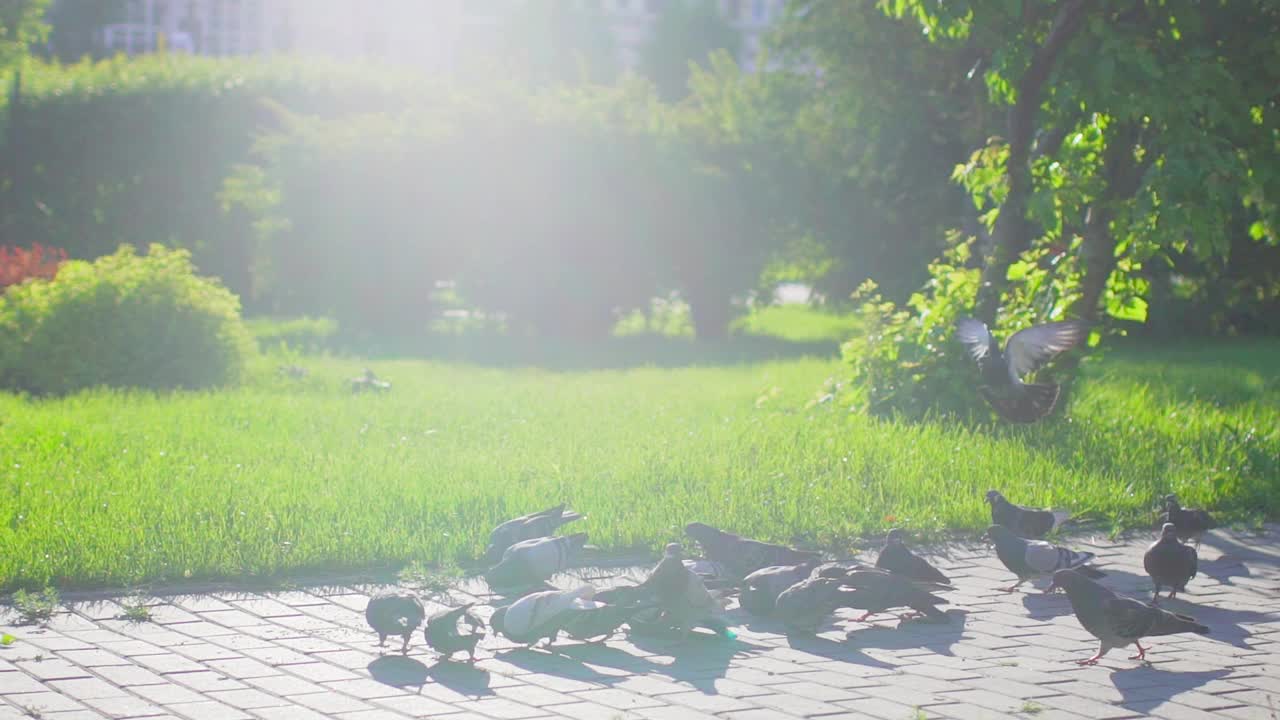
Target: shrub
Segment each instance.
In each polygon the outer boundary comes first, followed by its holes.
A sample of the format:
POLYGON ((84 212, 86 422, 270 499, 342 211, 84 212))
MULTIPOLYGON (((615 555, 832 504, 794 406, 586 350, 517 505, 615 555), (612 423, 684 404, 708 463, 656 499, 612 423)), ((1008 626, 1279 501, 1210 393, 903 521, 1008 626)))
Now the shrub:
POLYGON ((0 302, 0 348, 0 378, 7 387, 38 394, 60 394, 100 385, 156 389, 201 388, 236 381, 254 345, 239 316, 239 299, 216 281, 195 275, 189 252, 153 245, 146 256, 137 255, 131 246, 121 246, 117 252, 93 262, 71 261, 64 264, 54 280, 30 282, 10 288, 0 302))
POLYGON ((0 292, 10 286, 19 284, 30 278, 51 279, 55 276, 62 262, 66 260, 66 252, 57 248, 46 247, 35 242, 30 249, 0 246, 0 292))

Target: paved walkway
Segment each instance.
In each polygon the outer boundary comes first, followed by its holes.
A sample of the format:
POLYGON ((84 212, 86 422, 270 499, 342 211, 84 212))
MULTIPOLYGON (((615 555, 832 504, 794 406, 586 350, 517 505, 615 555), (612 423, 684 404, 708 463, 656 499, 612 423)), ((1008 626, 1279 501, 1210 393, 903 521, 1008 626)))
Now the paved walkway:
MULTIPOLYGON (((891 623, 876 629, 839 617, 816 638, 789 640, 776 625, 731 612, 741 627, 737 642, 702 636, 673 656, 665 640, 621 637, 604 645, 564 644, 558 654, 520 649, 490 637, 476 666, 438 662, 416 634, 408 657, 380 656, 361 614, 373 586, 347 585, 268 593, 238 592, 157 596, 148 601, 153 621, 137 624, 115 619, 122 606, 103 597, 74 600, 43 629, 13 626, 14 613, 0 611, 0 629, 18 640, 0 651, 0 720, 26 717, 53 720, 160 717, 202 720, 342 718, 346 720, 528 718, 761 720, 768 718, 1039 718, 1280 718, 1280 527, 1259 535, 1219 532, 1201 547, 1201 571, 1185 601, 1169 603, 1211 626, 1213 634, 1151 639, 1150 666, 1126 659, 1129 653, 1116 650, 1095 667, 1081 669, 1070 661, 1091 655, 1097 643, 1079 627, 1064 596, 997 592, 1011 577, 983 546, 954 546, 936 560, 951 574, 958 591, 949 595, 951 624, 891 623)), ((1146 535, 1119 544, 1081 536, 1074 544, 1096 550, 1109 573, 1109 586, 1138 593, 1151 587, 1140 567, 1146 535)), ((491 601, 474 582, 454 596, 491 601)), ((577 576, 598 581, 603 573, 587 569, 577 576)))

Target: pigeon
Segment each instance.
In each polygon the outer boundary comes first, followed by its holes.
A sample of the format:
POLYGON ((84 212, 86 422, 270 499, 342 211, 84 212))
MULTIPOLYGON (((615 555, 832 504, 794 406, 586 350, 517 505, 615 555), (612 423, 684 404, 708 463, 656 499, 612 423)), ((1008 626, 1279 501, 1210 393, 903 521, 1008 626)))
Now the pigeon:
POLYGON ((1202 509, 1192 509, 1182 508, 1176 495, 1170 494, 1165 497, 1165 513, 1161 516, 1160 523, 1173 523, 1177 530, 1178 538, 1185 542, 1193 539, 1198 550, 1202 534, 1217 526, 1208 512, 1202 509))
POLYGON ((350 382, 353 394, 367 391, 382 392, 388 391, 391 387, 391 382, 377 378, 373 371, 366 367, 362 375, 352 378, 350 382))
POLYGON ((484 575, 491 587, 512 587, 534 585, 544 582, 557 572, 564 570, 585 545, 588 537, 587 533, 578 533, 571 536, 543 537, 520 541, 507 548, 503 553, 501 561, 484 575))
POLYGON ((789 632, 809 634, 814 634, 819 626, 837 609, 843 607, 859 608, 860 591, 846 588, 842 579, 823 577, 811 577, 792 584, 777 596, 773 614, 783 622, 789 632))
POLYGON ((949 578, 926 560, 914 554, 905 543, 906 533, 896 528, 890 530, 876 563, 876 568, 909 578, 945 584, 950 584, 949 578))
POLYGON ((949 604, 948 600, 934 596, 932 592, 955 589, 948 585, 915 580, 881 570, 859 566, 850 567, 828 566, 815 570, 815 576, 839 579, 845 587, 852 588, 857 591, 852 604, 847 606, 864 610, 864 614, 854 620, 859 623, 874 615, 884 613, 892 608, 909 607, 915 612, 898 618, 904 620, 912 616, 926 616, 936 619, 946 619, 945 613, 937 609, 936 605, 949 604))
POLYGON ((423 606, 415 596, 406 593, 388 592, 373 596, 366 607, 365 614, 366 620, 379 636, 379 647, 383 646, 388 636, 401 636, 404 640, 401 652, 407 654, 408 645, 412 634, 423 621, 425 614, 423 606))
POLYGON ((528 594, 509 605, 496 608, 489 622, 494 631, 513 641, 532 647, 542 640, 546 639, 548 648, 558 639, 559 634, 576 615, 586 610, 590 610, 602 604, 592 600, 597 588, 590 585, 584 585, 572 590, 549 590, 528 594))
POLYGON ((778 596, 789 587, 809 577, 816 565, 815 561, 794 565, 769 566, 751 573, 743 580, 739 597, 739 605, 749 613, 756 616, 767 616, 774 611, 778 596))
POLYGON ((991 524, 1004 526, 1020 537, 1032 539, 1042 539, 1049 533, 1060 527, 1069 517, 1069 513, 1058 511, 1040 510, 1012 504, 998 490, 988 490, 985 500, 991 507, 991 524))
POLYGON ((490 562, 497 562, 507 548, 518 542, 541 537, 550 536, 561 526, 577 520, 583 519, 583 515, 571 510, 567 510, 564 503, 539 512, 529 514, 504 522, 492 531, 486 551, 486 559, 490 562))
POLYGON ((1140 638, 1189 632, 1205 635, 1210 634, 1210 629, 1189 616, 1178 614, 1132 599, 1119 596, 1105 587, 1074 570, 1064 569, 1053 573, 1053 585, 1065 590, 1075 615, 1085 629, 1101 641, 1099 649, 1092 657, 1076 662, 1081 665, 1094 665, 1112 648, 1135 645, 1139 652, 1129 659, 1145 660, 1146 649, 1139 642, 1140 638))
POLYGON ((766 543, 737 536, 702 523, 695 522, 686 525, 685 533, 699 544, 707 558, 721 564, 738 578, 742 578, 759 569, 772 566, 794 564, 821 560, 820 553, 792 549, 785 546, 766 543))
POLYGON ((682 547, 677 543, 671 543, 666 546, 663 559, 655 566, 648 577, 635 590, 636 596, 650 599, 662 612, 664 622, 679 632, 681 641, 687 640, 692 627, 708 627, 724 638, 733 639, 737 637, 717 615, 724 607, 722 602, 710 593, 700 576, 685 566, 682 560, 682 547))
POLYGON ((457 608, 440 611, 429 618, 424 629, 424 640, 429 647, 449 659, 455 652, 464 651, 468 653, 470 661, 475 663, 475 648, 484 636, 484 623, 470 612, 471 604, 467 604, 457 608), (464 634, 459 632, 459 620, 470 628, 471 632, 464 634))
POLYGON ((955 335, 965 346, 978 365, 981 378, 980 393, 992 408, 1005 420, 1017 423, 1033 423, 1049 415, 1057 403, 1061 386, 1051 383, 1024 383, 1022 378, 1040 368, 1052 358, 1082 342, 1088 336, 1088 325, 1080 321, 1055 322, 1032 326, 1016 332, 1007 340, 1003 353, 985 324, 972 318, 963 318, 957 324, 955 335))
POLYGON ((704 559, 686 559, 682 561, 684 565, 701 578, 708 589, 717 589, 737 587, 739 580, 732 571, 723 564, 715 561, 704 559))
POLYGON ((636 601, 626 594, 614 595, 614 601, 610 602, 605 599, 611 596, 603 592, 595 595, 596 602, 590 607, 584 607, 572 615, 564 625, 564 631, 572 638, 583 641, 596 642, 608 639, 616 633, 622 625, 641 613, 648 613, 656 608, 656 603, 652 602, 636 601))
MULTIPOLYGON (((1075 551, 1043 541, 1027 540, 1017 537, 1013 532, 1001 525, 991 525, 986 532, 995 546, 997 554, 1002 563, 1018 577, 1017 583, 1007 588, 1002 588, 1006 592, 1013 592, 1022 584, 1036 577, 1049 575, 1060 569, 1072 569, 1093 578, 1102 577, 1106 574, 1088 565, 1095 557, 1093 553, 1075 551)), ((1045 593, 1051 592, 1053 585, 1045 593)))
POLYGON ((1185 591, 1187 582, 1197 574, 1198 557, 1196 549, 1179 541, 1176 526, 1168 522, 1163 525, 1161 538, 1149 546, 1144 556, 1144 566, 1154 583, 1153 605, 1158 603, 1161 586, 1170 586, 1168 598, 1173 599, 1177 591, 1185 591))

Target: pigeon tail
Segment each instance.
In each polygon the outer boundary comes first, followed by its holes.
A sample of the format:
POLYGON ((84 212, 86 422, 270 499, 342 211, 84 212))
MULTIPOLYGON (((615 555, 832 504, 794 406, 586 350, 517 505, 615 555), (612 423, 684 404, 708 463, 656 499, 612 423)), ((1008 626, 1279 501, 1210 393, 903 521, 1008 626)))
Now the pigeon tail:
POLYGON ((1002 418, 1010 422, 1027 424, 1035 422, 1049 415, 1054 409, 1060 393, 1060 384, 1025 384, 1021 386, 1021 392, 1012 398, 1001 397, 984 386, 980 388, 981 394, 1002 418))
POLYGON ((1158 614, 1150 629, 1143 634, 1149 636, 1168 635, 1189 632, 1204 635, 1210 634, 1210 628, 1198 622, 1192 617, 1157 608, 1158 614))

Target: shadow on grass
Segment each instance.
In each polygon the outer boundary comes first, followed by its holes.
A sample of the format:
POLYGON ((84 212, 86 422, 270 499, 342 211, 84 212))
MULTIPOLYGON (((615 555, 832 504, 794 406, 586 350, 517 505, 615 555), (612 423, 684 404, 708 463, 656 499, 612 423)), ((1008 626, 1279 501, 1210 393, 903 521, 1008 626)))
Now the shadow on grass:
POLYGON ((399 359, 410 357, 493 368, 533 367, 557 371, 624 369, 650 366, 666 368, 735 365, 802 357, 836 357, 839 353, 839 343, 823 341, 796 342, 768 336, 739 335, 720 340, 697 341, 687 338, 656 336, 611 337, 592 342, 492 335, 470 334, 456 336, 436 335, 420 340, 344 340, 335 344, 335 350, 374 360, 399 359))

